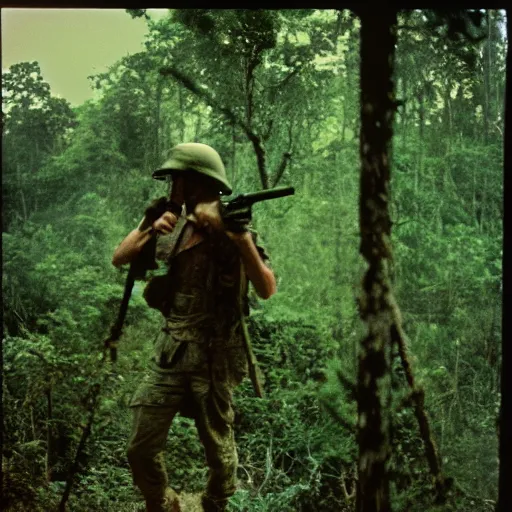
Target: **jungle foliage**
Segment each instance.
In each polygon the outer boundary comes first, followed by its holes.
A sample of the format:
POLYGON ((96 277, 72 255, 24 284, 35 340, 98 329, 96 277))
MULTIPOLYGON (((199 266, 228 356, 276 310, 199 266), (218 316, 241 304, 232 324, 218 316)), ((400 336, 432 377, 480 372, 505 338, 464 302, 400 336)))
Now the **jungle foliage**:
MULTIPOLYGON (((149 32, 142 52, 122 58, 106 72, 89 77, 98 96, 77 107, 52 95, 37 62, 20 62, 2 74, 3 326, 4 510, 56 510, 92 408, 95 385, 101 385, 92 432, 78 463, 80 468, 68 505, 72 511, 137 511, 141 499, 133 487, 124 449, 132 423, 127 401, 144 373, 160 323, 159 313, 148 309, 141 295, 143 282, 135 286, 114 370, 102 364, 102 344, 117 313, 126 274, 110 265, 115 246, 139 221, 148 202, 166 192, 149 176, 174 144, 199 140, 218 149, 236 194, 276 185, 294 185, 295 195, 254 207, 254 223, 270 255, 280 291, 269 301, 253 301, 250 329, 265 379, 266 398, 258 399, 245 381, 236 394, 240 487, 229 506, 231 511, 352 511, 355 503, 357 405, 346 381, 355 383, 361 333, 357 299, 364 265, 359 255, 359 20, 351 11, 176 9, 160 20, 148 19, 149 32), (191 79, 189 86, 158 71, 169 66, 191 79)), ((455 487, 446 504, 436 505, 415 413, 404 401, 408 388, 396 354, 392 378, 393 402, 391 497, 394 510, 492 510, 497 497, 497 420, 500 375, 503 184, 503 133, 506 42, 502 12, 485 11, 486 38, 473 45, 461 45, 444 35, 423 10, 399 14, 395 74, 396 93, 401 102, 395 117, 391 182, 393 286, 401 310, 415 377, 425 392, 425 402, 446 476, 454 477, 455 487)), ((170 482, 179 491, 200 492, 207 474, 202 451, 191 421, 177 417, 169 437, 166 456, 170 482)))

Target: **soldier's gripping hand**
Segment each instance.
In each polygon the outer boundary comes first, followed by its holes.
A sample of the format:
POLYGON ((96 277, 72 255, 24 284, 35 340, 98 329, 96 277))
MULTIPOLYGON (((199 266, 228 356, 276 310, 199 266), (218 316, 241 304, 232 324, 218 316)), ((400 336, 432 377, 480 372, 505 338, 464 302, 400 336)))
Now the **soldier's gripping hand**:
POLYGON ((193 213, 194 219, 198 227, 203 228, 210 226, 217 230, 223 230, 224 228, 223 222, 220 213, 220 201, 216 200, 215 201, 198 203, 195 207, 193 213))
POLYGON ((162 215, 152 224, 152 228, 156 231, 163 234, 168 234, 172 232, 176 225, 178 220, 177 216, 173 213, 167 211, 162 215))
POLYGON ((197 204, 194 210, 193 215, 195 221, 198 226, 205 228, 210 226, 217 230, 225 231, 229 238, 235 241, 239 241, 246 240, 249 234, 245 228, 245 223, 241 222, 236 227, 236 229, 231 230, 230 227, 234 225, 235 221, 225 224, 222 218, 220 201, 216 200, 211 202, 204 202, 197 204))

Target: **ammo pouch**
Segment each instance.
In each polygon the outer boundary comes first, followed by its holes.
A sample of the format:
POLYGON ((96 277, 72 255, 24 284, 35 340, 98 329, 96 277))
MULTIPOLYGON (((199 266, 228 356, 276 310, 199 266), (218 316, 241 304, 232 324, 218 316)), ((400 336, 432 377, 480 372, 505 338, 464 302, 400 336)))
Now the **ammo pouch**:
MULTIPOLYGON (((143 292, 143 296, 149 307, 159 310, 166 317, 168 313, 168 302, 171 292, 170 288, 172 281, 170 275, 171 267, 166 274, 151 277, 145 287, 143 292)), ((168 238, 166 244, 170 244, 170 249, 165 256, 169 265, 176 252, 184 233, 184 228, 186 224, 186 218, 180 217, 174 231, 169 235, 164 235, 168 238)), ((157 245, 155 240, 154 245, 153 254, 158 253, 157 245)))
POLYGON ((170 293, 169 288, 170 283, 169 274, 164 274, 166 275, 154 276, 149 280, 143 292, 143 296, 149 307, 156 309, 162 312, 162 314, 166 315, 166 299, 168 299, 170 293))

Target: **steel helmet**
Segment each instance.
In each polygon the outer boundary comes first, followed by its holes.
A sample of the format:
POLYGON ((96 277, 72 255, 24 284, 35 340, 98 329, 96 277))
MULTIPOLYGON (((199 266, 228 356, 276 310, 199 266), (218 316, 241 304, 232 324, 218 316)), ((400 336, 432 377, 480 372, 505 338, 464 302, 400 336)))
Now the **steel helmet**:
POLYGON ((225 168, 220 155, 211 147, 205 144, 199 143, 182 143, 173 147, 170 152, 170 156, 162 166, 153 173, 152 178, 162 180, 174 171, 187 171, 192 170, 209 177, 215 180, 219 186, 219 189, 223 195, 228 195, 232 193, 232 188, 227 178, 225 168))

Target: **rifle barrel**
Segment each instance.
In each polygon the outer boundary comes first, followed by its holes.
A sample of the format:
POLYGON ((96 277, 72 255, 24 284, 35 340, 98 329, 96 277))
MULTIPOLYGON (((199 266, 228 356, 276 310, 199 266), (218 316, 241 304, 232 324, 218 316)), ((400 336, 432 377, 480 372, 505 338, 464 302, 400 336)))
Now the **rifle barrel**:
POLYGON ((277 187, 275 188, 243 194, 234 199, 237 200, 252 203, 260 201, 265 200, 273 199, 290 195, 294 195, 294 187, 277 187))

